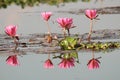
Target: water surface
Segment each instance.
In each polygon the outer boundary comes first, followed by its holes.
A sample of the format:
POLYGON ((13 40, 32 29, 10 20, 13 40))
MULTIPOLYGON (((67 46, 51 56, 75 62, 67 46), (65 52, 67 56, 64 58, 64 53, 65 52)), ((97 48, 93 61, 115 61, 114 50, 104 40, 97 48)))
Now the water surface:
MULTIPOLYGON (((88 60, 92 58, 92 51, 78 52, 80 64, 76 63, 74 68, 66 69, 61 69, 57 66, 60 61, 61 60, 57 59, 52 60, 54 64, 55 67, 52 69, 44 69, 43 64, 44 62, 47 58, 47 54, 40 54, 30 53, 30 52, 25 55, 18 56, 19 62, 20 62, 20 66, 15 67, 7 65, 5 60, 9 56, 5 55, 10 53, 2 54, 0 57, 0 66, 1 70, 0 75, 0 79, 5 80, 53 80, 117 80, 120 78, 119 76, 120 72, 119 67, 120 69, 120 61, 119 63, 120 51, 116 50, 111 52, 105 53, 103 52, 95 53, 95 57, 103 57, 99 59, 101 63, 99 69, 94 70, 90 70, 87 68, 87 64, 88 60)), ((25 34, 42 33, 46 33, 47 31, 47 27, 40 14, 43 11, 51 11, 53 12, 53 16, 52 16, 50 21, 49 22, 52 32, 57 33, 61 33, 61 29, 59 28, 57 23, 55 22, 56 18, 61 17, 72 17, 74 20, 74 25, 78 27, 71 29, 71 33, 87 33, 89 30, 89 21, 84 14, 78 14, 80 15, 65 13, 58 13, 58 11, 65 11, 73 9, 73 10, 77 10, 81 8, 90 8, 101 7, 101 4, 97 3, 93 5, 93 2, 89 3, 85 3, 79 2, 77 3, 69 3, 64 5, 66 6, 62 6, 58 8, 55 6, 43 5, 42 3, 40 6, 34 7, 28 7, 24 9, 22 9, 19 7, 13 5, 9 7, 6 9, 1 9, 0 12, 0 33, 4 34, 4 27, 10 24, 13 24, 18 25, 18 34, 22 34, 21 35, 25 34)), ((99 15, 100 20, 94 22, 94 30, 107 29, 119 29, 120 25, 119 23, 120 19, 120 15, 118 14, 111 14, 103 15, 99 15)), ((119 6, 120 2, 119 0, 105 0, 103 4, 102 3, 102 7, 111 6, 119 6)))
POLYGON ((100 63, 100 68, 95 70, 89 70, 87 67, 87 63, 90 58, 91 60, 91 52, 84 52, 86 53, 81 52, 77 53, 79 54, 79 58, 80 64, 76 63, 75 66, 75 67, 68 69, 62 69, 58 67, 58 63, 61 61, 58 59, 52 60, 54 64, 54 68, 52 69, 47 69, 43 68, 44 61, 47 59, 47 55, 39 54, 28 53, 28 55, 20 56, 18 56, 19 62, 20 62, 20 66, 17 66, 15 67, 7 65, 5 61, 7 57, 5 56, 1 56, 1 61, 0 66, 1 64, 1 69, 0 78, 6 80, 24 80, 28 79, 29 80, 34 80, 34 79, 38 80, 43 79, 47 80, 51 79, 56 80, 62 80, 60 79, 67 80, 81 80, 79 79, 86 80, 90 79, 93 80, 103 80, 108 79, 106 80, 111 80, 115 79, 115 80, 119 79, 119 73, 120 73, 119 69, 120 65, 119 58, 120 57, 119 50, 115 50, 117 51, 110 52, 105 54, 102 52, 94 55, 97 57, 103 57, 100 59, 101 65, 100 63))

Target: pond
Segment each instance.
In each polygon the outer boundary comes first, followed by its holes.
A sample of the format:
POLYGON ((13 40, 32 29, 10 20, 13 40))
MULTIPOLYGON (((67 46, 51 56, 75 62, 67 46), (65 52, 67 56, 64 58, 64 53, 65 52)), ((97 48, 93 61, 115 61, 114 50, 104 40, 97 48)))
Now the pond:
POLYGON ((67 69, 62 69, 58 67, 59 62, 60 64, 60 59, 56 59, 51 61, 54 63, 54 68, 52 69, 45 69, 43 66, 45 60, 47 60, 47 55, 45 54, 37 54, 29 53, 26 55, 22 56, 18 56, 19 62, 20 62, 20 66, 12 67, 14 66, 7 65, 5 60, 6 60, 7 57, 5 56, 1 56, 1 64, 0 62, 1 67, 1 71, 0 75, 1 79, 7 80, 11 79, 12 80, 18 79, 19 80, 23 79, 22 80, 28 79, 29 80, 37 79, 35 80, 43 79, 47 80, 51 79, 56 80, 62 80, 60 79, 66 80, 64 79, 71 80, 69 79, 76 80, 84 79, 85 80, 90 79, 94 80, 101 79, 108 79, 110 80, 117 79, 115 80, 119 79, 119 73, 120 73, 119 69, 120 65, 119 58, 120 57, 119 50, 115 50, 115 51, 107 53, 106 54, 102 52, 102 53, 95 54, 96 57, 103 57, 99 59, 101 63, 99 69, 91 70, 90 71, 87 67, 88 60, 92 58, 91 52, 79 52, 79 59, 80 63, 75 63, 75 67, 67 69))
MULTIPOLYGON (((17 58, 20 64, 17 66, 13 66, 6 64, 8 57, 9 56, 14 54, 14 53, 11 48, 10 50, 6 52, 0 50, 0 61, 1 59, 0 67, 1 65, 0 79, 5 80, 35 80, 33 79, 38 80, 42 79, 47 80, 89 80, 87 79, 95 80, 118 80, 120 77, 119 78, 120 69, 119 71, 120 64, 119 60, 120 54, 119 55, 120 50, 119 49, 106 51, 95 52, 88 50, 84 50, 76 52, 74 52, 75 60, 74 67, 69 68, 67 69, 63 69, 59 67, 60 62, 62 61, 60 57, 60 53, 46 53, 42 52, 30 51, 31 47, 27 47, 29 51, 24 52, 23 49, 25 48, 19 48, 19 53, 18 51, 17 58), (100 64, 100 68, 91 70, 88 69, 87 65, 89 61, 89 60, 93 58, 93 52, 95 58, 99 58, 100 64), (49 58, 50 58, 55 68, 49 69, 44 68, 44 62, 49 58)), ((102 4, 98 1, 99 2, 94 3, 94 0, 88 3, 81 2, 69 3, 65 3, 63 7, 63 5, 59 5, 59 7, 47 5, 48 4, 41 4, 38 6, 31 7, 27 7, 23 9, 20 7, 13 5, 9 6, 5 9, 1 9, 0 12, 0 26, 1 26, 0 30, 0 34, 5 34, 4 31, 5 26, 9 25, 10 24, 14 24, 18 26, 18 30, 17 32, 21 37, 24 36, 31 34, 36 34, 47 33, 47 28, 45 23, 43 19, 42 18, 40 13, 44 11, 52 11, 53 15, 50 19, 49 24, 53 33, 61 33, 61 30, 56 22, 55 23, 56 18, 61 17, 69 17, 73 18, 74 24, 76 27, 70 30, 72 34, 81 34, 88 33, 89 29, 89 21, 86 17, 82 12, 79 12, 80 9, 92 8, 96 8, 113 7, 119 6, 120 2, 119 0, 105 0, 102 4)), ((95 20, 93 29, 96 30, 112 29, 119 30, 120 24, 119 25, 120 17, 120 13, 108 14, 102 14, 100 13, 98 17, 101 20, 95 20)), ((39 45, 37 46, 33 46, 33 50, 39 49, 41 46, 39 45)), ((7 45, 12 46, 11 44, 13 44, 11 40, 7 45)), ((120 41, 119 39, 110 39, 111 42, 111 40, 120 41)), ((1 43, 0 44, 2 45, 2 41, 0 41, 1 43)))

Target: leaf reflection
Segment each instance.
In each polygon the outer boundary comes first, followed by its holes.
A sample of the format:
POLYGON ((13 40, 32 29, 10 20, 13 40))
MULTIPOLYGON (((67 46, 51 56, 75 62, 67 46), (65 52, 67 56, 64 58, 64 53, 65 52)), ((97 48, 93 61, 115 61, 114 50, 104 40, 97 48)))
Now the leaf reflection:
POLYGON ((59 68, 67 69, 70 68, 75 67, 75 62, 79 63, 78 53, 75 51, 67 53, 62 53, 56 56, 55 54, 53 57, 53 59, 55 59, 59 58, 61 60, 58 65, 59 68))

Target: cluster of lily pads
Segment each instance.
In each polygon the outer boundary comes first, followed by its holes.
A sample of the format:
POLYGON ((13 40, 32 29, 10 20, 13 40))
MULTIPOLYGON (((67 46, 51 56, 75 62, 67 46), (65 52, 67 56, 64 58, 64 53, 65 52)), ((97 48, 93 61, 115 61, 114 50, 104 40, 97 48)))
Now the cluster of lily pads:
POLYGON ((78 39, 77 38, 69 37, 64 38, 66 39, 61 40, 59 44, 61 47, 61 49, 66 50, 80 50, 87 49, 97 51, 99 51, 111 49, 120 48, 120 43, 118 42, 82 42, 78 43, 78 39))

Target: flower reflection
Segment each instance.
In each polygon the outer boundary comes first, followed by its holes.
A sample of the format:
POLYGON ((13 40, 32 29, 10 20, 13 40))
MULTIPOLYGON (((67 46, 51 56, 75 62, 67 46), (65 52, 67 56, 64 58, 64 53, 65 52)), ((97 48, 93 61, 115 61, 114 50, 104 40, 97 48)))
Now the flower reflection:
POLYGON ((54 66, 50 58, 50 53, 48 54, 48 58, 44 63, 44 68, 50 69, 55 67, 54 66))
POLYGON ((67 51, 69 52, 66 51, 56 56, 55 54, 53 58, 54 59, 59 58, 61 60, 58 65, 59 68, 66 69, 70 68, 75 67, 75 62, 79 63, 78 53, 75 51, 69 51, 71 52, 67 51))
POLYGON ((100 61, 98 59, 102 57, 94 58, 95 54, 94 56, 94 52, 93 50, 92 56, 93 58, 89 60, 87 65, 88 67, 88 69, 93 70, 91 69, 96 69, 100 67, 100 61))
MULTIPOLYGON (((6 64, 13 66, 18 66, 19 64, 18 58, 17 55, 19 55, 19 50, 16 48, 19 46, 15 46, 14 50, 13 50, 11 55, 7 57, 6 62, 6 64)), ((10 53, 9 52, 9 54, 10 54, 10 53)))
POLYGON ((18 60, 17 55, 12 55, 10 56, 6 59, 6 63, 9 65, 14 66, 18 66, 19 65, 19 61, 18 60))
POLYGON ((49 69, 54 67, 52 61, 49 59, 47 59, 44 64, 44 68, 49 68, 49 69))
POLYGON ((68 59, 64 58, 63 58, 61 62, 60 62, 58 66, 60 67, 58 68, 66 68, 64 69, 69 68, 70 68, 75 66, 75 62, 74 58, 66 58, 68 59))
POLYGON ((90 60, 89 61, 87 65, 89 70, 90 69, 91 70, 92 69, 96 69, 100 67, 100 65, 99 67, 100 61, 97 59, 93 58, 90 60))

